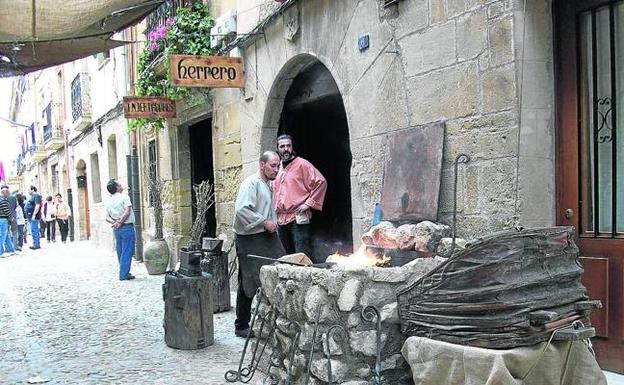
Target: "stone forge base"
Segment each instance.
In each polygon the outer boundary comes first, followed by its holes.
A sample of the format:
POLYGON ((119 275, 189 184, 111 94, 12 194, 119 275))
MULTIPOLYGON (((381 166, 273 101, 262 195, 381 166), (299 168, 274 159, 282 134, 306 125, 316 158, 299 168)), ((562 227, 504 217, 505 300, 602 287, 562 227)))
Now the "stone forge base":
POLYGON ((411 373, 401 354, 401 348, 406 338, 401 334, 397 308, 396 290, 408 282, 418 279, 441 263, 444 259, 437 257, 416 260, 405 266, 389 268, 347 267, 337 267, 326 269, 279 264, 262 267, 260 275, 263 291, 259 305, 259 314, 269 320, 261 333, 258 322, 254 327, 260 346, 267 345, 259 370, 266 372, 267 368, 283 382, 288 376, 289 366, 291 374, 291 384, 305 384, 308 361, 313 350, 308 384, 325 384, 329 382, 326 352, 330 352, 333 383, 339 384, 360 385, 368 384, 374 376, 377 352, 377 328, 376 319, 365 319, 362 314, 363 309, 371 305, 379 310, 381 322, 380 345, 380 371, 382 384, 411 384, 411 373), (313 338, 317 319, 319 326, 317 337, 313 338), (340 325, 343 329, 333 328, 328 339, 327 332, 335 325, 340 325), (269 333, 270 325, 275 325, 274 333, 269 333), (298 340, 294 337, 300 328, 301 332, 298 340), (291 366, 290 357, 294 358, 291 366))

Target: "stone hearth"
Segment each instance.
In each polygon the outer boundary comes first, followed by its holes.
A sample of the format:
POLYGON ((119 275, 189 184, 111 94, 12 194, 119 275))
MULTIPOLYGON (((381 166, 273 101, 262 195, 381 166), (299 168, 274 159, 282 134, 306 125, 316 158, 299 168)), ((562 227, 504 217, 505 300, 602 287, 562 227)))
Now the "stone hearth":
POLYGON ((331 354, 331 366, 334 384, 362 385, 368 384, 375 374, 377 347, 377 326, 375 317, 364 319, 362 310, 371 305, 379 310, 381 321, 381 355, 379 372, 382 384, 411 384, 410 369, 399 352, 406 338, 401 334, 397 306, 396 290, 407 283, 418 279, 445 260, 437 257, 417 259, 402 267, 383 268, 379 267, 335 267, 328 269, 277 264, 263 267, 260 274, 263 291, 259 306, 259 315, 264 316, 271 312, 267 324, 275 325, 275 331, 269 339, 268 326, 260 333, 260 322, 254 326, 260 347, 269 340, 259 370, 266 371, 269 357, 273 366, 271 370, 282 382, 287 378, 292 345, 295 349, 291 370, 291 385, 305 384, 307 366, 310 353, 314 351, 308 384, 327 384, 329 379, 325 354, 328 350, 331 354), (341 325, 346 334, 335 327, 327 340, 327 333, 333 325, 341 325), (313 338, 317 319, 320 324, 315 342, 313 338), (299 327, 301 331, 298 341, 294 338, 299 327))

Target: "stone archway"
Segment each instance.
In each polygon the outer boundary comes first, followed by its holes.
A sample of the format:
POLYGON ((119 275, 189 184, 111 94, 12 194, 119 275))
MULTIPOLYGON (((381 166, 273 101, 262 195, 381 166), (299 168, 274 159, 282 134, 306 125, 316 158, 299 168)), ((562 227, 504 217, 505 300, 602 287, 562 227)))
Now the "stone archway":
POLYGON ((90 221, 89 198, 86 167, 86 162, 81 158, 76 164, 77 195, 78 207, 78 225, 79 229, 78 234, 79 240, 88 240, 90 237, 90 221))
POLYGON ((261 136, 261 145, 263 149, 275 149, 278 134, 287 133, 293 137, 295 151, 301 156, 312 162, 323 174, 329 183, 323 211, 315 214, 312 223, 313 234, 312 247, 315 258, 320 261, 333 252, 351 252, 353 248, 353 238, 351 200, 351 182, 350 175, 352 159, 347 118, 342 95, 331 73, 323 63, 313 56, 305 54, 296 56, 285 65, 277 76, 271 88, 264 118, 261 136))

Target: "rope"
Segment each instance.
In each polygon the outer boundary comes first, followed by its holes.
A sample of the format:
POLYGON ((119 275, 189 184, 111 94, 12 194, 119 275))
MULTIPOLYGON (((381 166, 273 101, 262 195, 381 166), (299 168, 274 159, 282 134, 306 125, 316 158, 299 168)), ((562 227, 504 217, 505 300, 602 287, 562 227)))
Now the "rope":
MULTIPOLYGON (((572 327, 576 327, 580 325, 585 326, 581 321, 577 320, 571 324, 562 326, 558 328, 554 329, 550 337, 539 356, 535 360, 532 365, 527 372, 521 379, 523 382, 530 375, 537 366, 551 344, 554 337, 559 331, 572 327)), ((573 341, 569 341, 569 344, 560 380, 560 383, 563 384, 564 375, 567 371, 568 363, 570 356, 573 341)), ((591 344, 591 342, 588 343, 591 344)))

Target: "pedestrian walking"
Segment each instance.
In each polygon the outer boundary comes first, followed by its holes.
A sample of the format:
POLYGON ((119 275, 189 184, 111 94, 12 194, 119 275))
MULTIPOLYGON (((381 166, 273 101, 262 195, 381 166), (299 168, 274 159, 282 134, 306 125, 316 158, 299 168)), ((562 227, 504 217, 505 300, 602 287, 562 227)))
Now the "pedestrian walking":
POLYGON ((10 224, 9 222, 13 219, 9 207, 9 202, 8 197, 10 194, 9 187, 5 185, 0 187, 1 196, 0 199, 0 256, 4 257, 15 254, 15 250, 9 228, 10 224))
POLYGON ((41 197, 42 201, 40 210, 39 227, 40 235, 40 239, 44 239, 46 238, 46 234, 47 224, 45 218, 45 217, 47 210, 47 200, 42 193, 41 197))
POLYGON ((35 186, 31 186, 29 191, 30 197, 25 207, 25 215, 29 222, 30 233, 31 233, 33 243, 30 247, 30 249, 40 249, 40 227, 39 222, 41 218, 41 195, 37 193, 37 189, 35 186))
POLYGON ((132 204, 127 194, 122 194, 123 190, 123 186, 112 178, 107 184, 107 190, 111 195, 106 205, 107 213, 106 221, 112 226, 116 243, 116 248, 119 264, 119 280, 130 280, 136 278, 130 272, 131 266, 131 262, 135 247, 134 214, 132 210, 132 204))
POLYGON ((311 234, 310 223, 312 216, 312 210, 322 211, 327 186, 327 182, 321 173, 307 160, 298 156, 294 150, 291 135, 284 134, 278 137, 278 150, 282 164, 273 185, 273 197, 276 207, 279 237, 287 253, 302 252, 314 260, 314 256, 311 255, 311 234))
POLYGON ((18 233, 16 250, 21 250, 25 242, 25 228, 26 220, 24 214, 25 197, 21 194, 17 194, 16 199, 17 197, 16 216, 16 222, 18 230, 18 233))
POLYGON ((284 250, 277 235, 277 219, 272 200, 272 193, 270 183, 277 175, 279 164, 279 157, 274 151, 267 151, 259 159, 258 172, 246 178, 239 188, 235 204, 235 217, 233 227, 235 234, 235 243, 239 266, 236 306, 235 335, 241 337, 253 336, 253 332, 248 328, 251 317, 251 306, 253 298, 260 285, 259 273, 261 266, 267 263, 249 257, 250 254, 274 258, 278 258, 284 255, 284 250))
POLYGON ((17 226, 16 217, 17 199, 16 195, 9 193, 7 199, 9 203, 9 208, 11 213, 11 217, 9 221, 9 227, 11 239, 16 251, 21 251, 21 247, 18 247, 17 242, 18 235, 17 232, 18 231, 17 226))
POLYGON ((56 242, 55 236, 56 234, 56 203, 52 196, 48 196, 45 203, 44 208, 44 218, 46 226, 45 228, 46 238, 48 243, 52 242, 56 242))
POLYGON ((68 233, 69 225, 69 218, 71 215, 71 210, 68 204, 64 202, 61 194, 57 192, 56 199, 57 200, 56 207, 56 219, 61 235, 61 239, 62 243, 66 243, 68 233))

